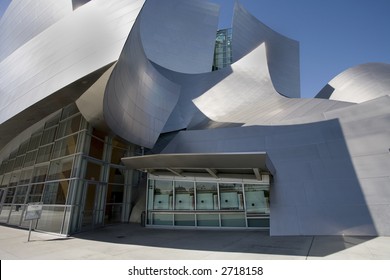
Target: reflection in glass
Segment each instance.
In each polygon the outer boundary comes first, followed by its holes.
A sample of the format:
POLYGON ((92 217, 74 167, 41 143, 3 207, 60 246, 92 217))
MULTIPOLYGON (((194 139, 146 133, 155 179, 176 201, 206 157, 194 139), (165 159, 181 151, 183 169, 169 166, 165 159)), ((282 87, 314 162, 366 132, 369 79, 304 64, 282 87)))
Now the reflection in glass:
POLYGON ((244 205, 242 188, 242 184, 232 183, 221 183, 219 184, 220 192, 220 200, 221 210, 240 210, 244 209, 244 205))
POLYGON ((70 178, 71 174, 73 161, 73 157, 69 157, 51 162, 50 166, 47 180, 59 180, 63 179, 70 178))
POLYGON ((74 134, 60 140, 57 140, 54 145, 53 155, 52 157, 53 159, 73 154, 76 152, 76 147, 78 136, 78 134, 74 134))
POLYGON ((154 185, 154 198, 153 209, 156 210, 166 210, 173 209, 173 182, 171 181, 155 180, 154 185))
POLYGON ((44 187, 44 185, 43 184, 40 184, 36 185, 32 185, 30 191, 28 198, 27 203, 38 202, 42 201, 41 200, 42 195, 44 187))
POLYGON ((245 193, 246 209, 248 213, 269 213, 269 186, 267 185, 249 184, 245 184, 244 189, 245 187, 245 193))
POLYGON ((199 210, 217 210, 219 209, 218 204, 218 196, 217 183, 211 182, 196 182, 196 209, 199 210))
POLYGON ((57 182, 49 183, 45 184, 43 196, 43 203, 46 204, 65 204, 66 202, 67 192, 68 194, 69 181, 59 181, 61 182, 57 182))
POLYGON ((8 219, 11 209, 11 205, 3 205, 1 209, 0 216, 0 222, 5 223, 9 222, 8 221, 8 219))
POLYGON ((34 174, 32 179, 32 183, 43 182, 45 181, 48 169, 48 165, 43 165, 45 166, 36 166, 34 170, 34 174))
POLYGON ((175 214, 175 226, 195 226, 195 215, 193 214, 175 214))
POLYGON ((39 230, 51 232, 61 234, 61 229, 64 216, 65 207, 63 206, 43 206, 43 208, 41 216, 39 220, 38 221, 36 228, 39 230))
POLYGON ((175 181, 175 210, 193 210, 194 208, 194 182, 180 181, 175 181))
POLYGON ((221 214, 221 226, 224 227, 246 227, 245 216, 243 213, 230 213, 228 214, 221 214))

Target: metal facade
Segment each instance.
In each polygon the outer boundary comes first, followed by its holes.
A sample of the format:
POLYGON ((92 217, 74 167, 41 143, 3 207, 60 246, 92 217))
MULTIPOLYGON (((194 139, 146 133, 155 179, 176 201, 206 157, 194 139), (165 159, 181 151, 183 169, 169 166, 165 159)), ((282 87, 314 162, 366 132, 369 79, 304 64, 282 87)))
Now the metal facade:
POLYGON ((91 1, 72 12, 71 1, 46 0, 47 4, 56 2, 59 9, 42 11, 39 21, 32 21, 23 11, 21 24, 12 25, 23 3, 40 12, 38 1, 22 1, 14 0, 0 23, 0 95, 0 138, 2 147, 35 122, 66 104, 76 101, 85 118, 96 126, 115 133, 131 143, 148 148, 157 147, 161 142, 163 133, 171 132, 175 133, 162 150, 161 154, 224 153, 266 153, 273 165, 273 184, 271 190, 270 235, 390 235, 390 93, 389 65, 376 63, 357 66, 342 73, 330 82, 316 98, 300 100, 299 63, 299 43, 274 31, 249 14, 238 2, 235 7, 233 25, 233 64, 217 71, 211 72, 219 8, 205 0, 192 1, 182 0, 131 0, 91 1), (51 108, 41 113, 36 109, 46 106, 51 108))

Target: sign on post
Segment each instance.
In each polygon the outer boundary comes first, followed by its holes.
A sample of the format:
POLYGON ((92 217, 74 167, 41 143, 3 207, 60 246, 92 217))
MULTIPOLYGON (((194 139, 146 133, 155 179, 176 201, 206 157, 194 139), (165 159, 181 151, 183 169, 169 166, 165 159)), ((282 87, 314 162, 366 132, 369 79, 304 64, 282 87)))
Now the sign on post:
POLYGON ((29 220, 30 222, 28 239, 28 243, 30 240, 31 232, 32 228, 32 224, 33 220, 37 220, 41 217, 42 209, 43 204, 29 204, 27 207, 27 208, 24 220, 27 221, 29 220))

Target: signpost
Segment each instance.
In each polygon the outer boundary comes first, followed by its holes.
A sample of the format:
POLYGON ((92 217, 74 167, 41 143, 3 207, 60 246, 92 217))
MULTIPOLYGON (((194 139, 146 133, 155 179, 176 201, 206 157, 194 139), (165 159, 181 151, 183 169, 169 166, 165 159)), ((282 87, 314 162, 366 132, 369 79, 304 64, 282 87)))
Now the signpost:
POLYGON ((27 221, 29 220, 30 221, 29 230, 28 241, 29 243, 30 239, 32 228, 32 224, 33 220, 37 220, 41 217, 42 209, 42 204, 29 204, 27 207, 27 208, 24 220, 27 221))

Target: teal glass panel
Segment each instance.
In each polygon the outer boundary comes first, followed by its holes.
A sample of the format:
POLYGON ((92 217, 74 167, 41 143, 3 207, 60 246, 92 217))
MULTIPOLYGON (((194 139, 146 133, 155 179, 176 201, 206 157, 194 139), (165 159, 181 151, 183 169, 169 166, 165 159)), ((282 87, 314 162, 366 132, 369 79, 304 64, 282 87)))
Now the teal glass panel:
POLYGON ((267 185, 249 184, 245 184, 245 191, 246 209, 247 213, 269 213, 269 186, 267 185))
POLYGON ((173 224, 173 215, 171 214, 164 214, 154 213, 153 215, 152 224, 155 225, 163 225, 172 226, 173 224))
POLYGON ((218 198, 217 183, 209 182, 196 182, 196 209, 199 210, 217 210, 219 209, 218 202, 218 198))
POLYGON ((197 214, 197 226, 202 227, 219 227, 219 215, 217 214, 197 214))
POLYGON ((173 209, 173 181, 155 180, 154 196, 153 209, 158 210, 166 210, 173 209))
POLYGON ((245 215, 240 213, 235 213, 233 214, 221 214, 221 226, 224 227, 246 227, 245 215))
POLYGON ((176 181, 175 184, 175 210, 193 210, 195 201, 194 198, 194 182, 180 181, 176 181))
POLYGON ((175 226, 195 226, 195 215, 193 214, 175 214, 175 226))
POLYGON ((232 183, 221 183, 219 184, 220 192, 220 200, 221 210, 236 210, 240 209, 240 210, 244 208, 244 203, 242 189, 242 184, 232 183))
POLYGON ((248 227, 269 228, 270 224, 270 222, 269 218, 257 219, 250 219, 248 218, 247 224, 248 222, 248 227))

